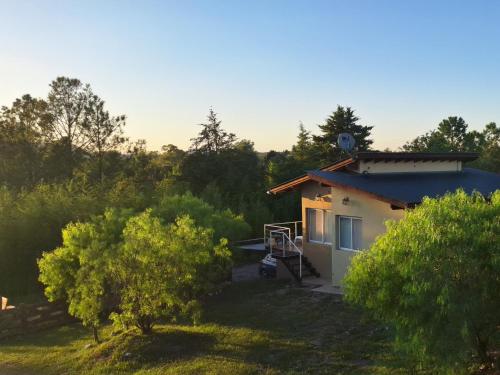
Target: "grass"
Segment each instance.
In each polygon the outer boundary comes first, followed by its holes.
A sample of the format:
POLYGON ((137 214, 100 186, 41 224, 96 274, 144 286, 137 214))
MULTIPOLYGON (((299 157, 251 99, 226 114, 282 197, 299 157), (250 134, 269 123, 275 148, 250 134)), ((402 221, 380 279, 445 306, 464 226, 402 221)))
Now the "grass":
POLYGON ((144 337, 134 330, 114 335, 111 326, 105 326, 101 333, 104 342, 97 345, 93 344, 90 332, 76 324, 13 339, 0 344, 0 373, 5 375, 48 374, 271 374, 392 374, 405 373, 404 367, 392 356, 386 330, 364 319, 359 312, 347 306, 336 296, 320 294, 290 286, 284 282, 264 280, 254 282, 233 284, 208 302, 202 323, 196 326, 180 324, 156 325, 154 334, 144 337))

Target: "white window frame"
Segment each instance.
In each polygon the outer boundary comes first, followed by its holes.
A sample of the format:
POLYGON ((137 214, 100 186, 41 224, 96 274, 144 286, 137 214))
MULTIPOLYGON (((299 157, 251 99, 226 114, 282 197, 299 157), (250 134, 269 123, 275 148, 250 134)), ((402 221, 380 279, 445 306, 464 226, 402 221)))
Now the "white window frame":
MULTIPOLYGON (((326 223, 325 216, 325 212, 331 212, 329 213, 333 215, 333 211, 332 210, 316 208, 306 208, 307 230, 307 238, 308 242, 327 245, 332 245, 332 242, 325 242, 325 227, 326 223), (322 227, 321 234, 322 240, 320 241, 311 239, 310 222, 310 212, 313 211, 321 211, 322 227)), ((332 236, 332 240, 334 237, 334 233, 333 231, 332 236)), ((333 222, 335 223, 335 218, 333 218, 333 222)), ((334 231, 334 227, 330 230, 334 231)))
POLYGON ((341 219, 349 219, 350 221, 351 235, 351 245, 355 242, 353 241, 354 235, 354 231, 353 220, 359 220, 361 224, 360 227, 360 231, 359 235, 361 242, 362 240, 362 218, 358 217, 339 215, 337 217, 337 231, 338 233, 337 238, 337 242, 338 246, 337 247, 339 250, 355 252, 362 252, 361 247, 360 249, 346 248, 341 246, 340 235, 341 235, 340 224, 341 219))

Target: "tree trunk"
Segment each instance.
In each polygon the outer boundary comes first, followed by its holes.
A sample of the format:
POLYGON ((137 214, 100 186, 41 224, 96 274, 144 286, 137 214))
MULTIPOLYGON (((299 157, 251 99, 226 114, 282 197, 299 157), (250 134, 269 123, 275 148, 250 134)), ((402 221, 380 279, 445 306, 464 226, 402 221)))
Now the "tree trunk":
POLYGON ((93 336, 95 342, 97 343, 101 342, 99 340, 97 327, 93 326, 92 328, 93 336))

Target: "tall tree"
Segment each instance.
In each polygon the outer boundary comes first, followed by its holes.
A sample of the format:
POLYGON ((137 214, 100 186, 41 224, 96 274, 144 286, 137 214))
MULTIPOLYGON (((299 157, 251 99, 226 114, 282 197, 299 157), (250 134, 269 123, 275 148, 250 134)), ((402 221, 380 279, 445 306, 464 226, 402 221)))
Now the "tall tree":
POLYGON ((52 129, 65 150, 67 159, 69 166, 68 175, 72 174, 75 161, 75 151, 82 148, 86 145, 87 141, 85 137, 83 124, 85 115, 85 107, 91 95, 91 90, 89 84, 83 85, 79 79, 64 77, 57 77, 50 85, 51 89, 48 96, 48 100, 49 110, 52 116, 52 129))
POLYGON ((468 152, 479 151, 482 143, 482 134, 475 131, 468 132, 468 125, 463 118, 455 116, 450 116, 439 123, 438 128, 422 135, 407 143, 403 146, 403 150, 414 152, 468 152))
POLYGON ((192 143, 191 149, 205 153, 209 153, 213 152, 218 153, 224 150, 226 150, 233 146, 233 145, 236 140, 235 134, 229 133, 222 129, 221 124, 222 121, 218 119, 216 114, 212 107, 210 108, 207 118, 207 123, 201 123, 202 129, 197 137, 191 139, 192 143))
POLYGON ((337 138, 340 133, 350 133, 354 138, 356 143, 355 150, 362 151, 368 150, 373 142, 369 137, 374 126, 366 126, 358 124, 359 119, 351 108, 338 105, 336 111, 326 119, 324 124, 319 125, 322 134, 317 136, 313 136, 313 140, 320 149, 322 162, 326 163, 335 161, 341 157, 343 152, 337 145, 337 138))
POLYGON ((53 137, 50 129, 51 117, 48 111, 46 102, 41 99, 34 98, 29 95, 25 95, 21 98, 15 100, 11 107, 1 107, 0 114, 0 181, 9 185, 17 187, 34 185, 41 177, 42 152, 47 143, 53 137))
POLYGON ((93 93, 87 100, 84 109, 84 117, 82 129, 82 136, 85 140, 86 150, 95 155, 97 159, 98 171, 101 182, 104 180, 104 170, 103 166, 104 152, 112 150, 123 143, 127 140, 123 135, 123 128, 125 125, 125 115, 115 116, 110 116, 109 112, 103 108, 106 102, 93 93))
POLYGON ((308 169, 315 168, 319 167, 320 161, 320 150, 314 142, 312 137, 310 131, 306 130, 302 122, 299 122, 299 133, 297 137, 297 142, 292 148, 290 156, 294 158, 301 167, 302 171, 299 171, 300 174, 303 170, 308 169))

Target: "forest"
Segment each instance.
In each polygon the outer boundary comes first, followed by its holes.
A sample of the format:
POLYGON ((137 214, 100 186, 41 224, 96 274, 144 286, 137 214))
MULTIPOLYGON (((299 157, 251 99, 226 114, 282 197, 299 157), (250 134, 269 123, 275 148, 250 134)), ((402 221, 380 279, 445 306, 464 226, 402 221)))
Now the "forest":
MULTIPOLYGON (((308 169, 314 169, 346 156, 335 144, 339 133, 348 132, 355 137, 357 151, 372 150, 372 126, 362 125, 353 108, 337 105, 313 135, 302 124, 289 126, 291 132, 298 132, 296 142, 289 150, 257 152, 251 140, 241 139, 235 134, 225 131, 221 118, 214 108, 210 108, 205 120, 201 119, 199 135, 190 140, 191 145, 186 151, 166 141, 160 151, 148 150, 145 140, 130 140, 126 134, 126 114, 112 114, 107 110, 105 101, 94 92, 91 86, 75 78, 59 77, 50 83, 46 98, 36 98, 27 94, 0 109, 0 260, 0 295, 19 296, 41 292, 37 262, 43 252, 55 249, 62 244, 61 230, 71 223, 87 221, 111 209, 141 212, 151 207, 161 207, 165 199, 220 213, 244 224, 226 235, 230 241, 261 236, 263 223, 299 219, 298 197, 292 193, 277 198, 266 195, 267 188, 301 174, 308 169)), ((493 122, 484 125, 482 130, 470 130, 465 120, 457 115, 442 120, 435 128, 401 145, 399 151, 441 152, 454 151, 478 152, 481 156, 470 166, 500 173, 500 128, 493 122)))

